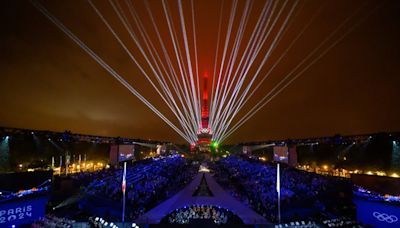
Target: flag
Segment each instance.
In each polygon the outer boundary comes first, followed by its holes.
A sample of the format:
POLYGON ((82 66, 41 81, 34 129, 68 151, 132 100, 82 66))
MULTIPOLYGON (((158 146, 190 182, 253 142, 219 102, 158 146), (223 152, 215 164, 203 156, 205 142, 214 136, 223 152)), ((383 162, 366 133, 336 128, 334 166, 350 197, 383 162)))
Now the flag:
POLYGON ((123 173, 122 186, 123 200, 122 204, 123 202, 122 215, 122 221, 124 224, 125 218, 125 198, 126 182, 126 164, 128 163, 124 162, 124 168, 123 173))
POLYGON ((126 186, 126 162, 124 162, 123 178, 122 181, 122 190, 123 194, 125 194, 126 186))
POLYGON ((280 186, 280 163, 277 163, 277 178, 276 182, 277 182, 276 186, 278 202, 278 222, 281 223, 281 213, 280 196, 281 194, 280 189, 281 191, 280 186))
POLYGON ((277 176, 276 183, 277 181, 276 188, 277 192, 280 193, 280 165, 278 162, 277 167, 277 176))

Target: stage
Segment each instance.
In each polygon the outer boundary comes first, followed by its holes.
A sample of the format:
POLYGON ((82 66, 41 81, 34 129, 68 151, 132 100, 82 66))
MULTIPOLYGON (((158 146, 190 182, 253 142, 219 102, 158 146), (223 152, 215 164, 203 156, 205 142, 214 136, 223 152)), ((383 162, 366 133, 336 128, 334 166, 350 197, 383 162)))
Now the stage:
POLYGON ((229 210, 238 216, 246 225, 257 224, 270 224, 266 219, 249 208, 231 196, 225 191, 222 188, 209 173, 203 173, 199 172, 192 182, 182 190, 172 197, 146 213, 137 219, 136 223, 141 224, 159 224, 162 219, 176 209, 182 208, 186 206, 195 205, 212 205, 221 207, 229 210), (192 196, 200 184, 203 174, 204 174, 209 188, 211 191, 213 196, 192 196))

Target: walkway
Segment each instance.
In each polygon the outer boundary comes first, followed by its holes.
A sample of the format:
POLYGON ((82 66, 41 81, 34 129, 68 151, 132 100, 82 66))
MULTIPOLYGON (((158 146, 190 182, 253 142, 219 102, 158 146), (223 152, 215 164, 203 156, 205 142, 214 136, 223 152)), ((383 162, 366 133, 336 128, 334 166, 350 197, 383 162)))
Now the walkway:
POLYGON ((229 210, 242 219, 243 223, 247 225, 256 224, 270 224, 267 220, 234 198, 225 191, 222 188, 209 173, 205 173, 205 177, 209 188, 213 195, 212 197, 206 196, 192 196, 196 189, 200 184, 203 174, 204 173, 199 173, 189 185, 172 197, 146 213, 137 219, 136 223, 155 224, 159 224, 162 219, 176 209, 182 208, 186 206, 195 205, 210 205, 219 206, 229 210))

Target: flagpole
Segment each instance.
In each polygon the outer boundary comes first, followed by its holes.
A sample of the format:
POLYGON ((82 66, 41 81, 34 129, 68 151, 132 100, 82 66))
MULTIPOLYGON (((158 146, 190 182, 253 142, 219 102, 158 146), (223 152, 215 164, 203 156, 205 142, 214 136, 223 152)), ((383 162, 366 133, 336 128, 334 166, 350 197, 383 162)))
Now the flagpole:
POLYGON ((60 166, 59 174, 61 177, 62 163, 62 154, 60 157, 60 163, 59 168, 60 166))
POLYGON ((280 196, 280 192, 281 194, 280 189, 280 163, 277 163, 277 183, 276 188, 278 196, 278 221, 280 225, 281 222, 281 213, 280 196))
POLYGON ((124 227, 125 211, 125 199, 126 183, 126 164, 128 163, 124 162, 123 178, 122 183, 122 187, 123 199, 122 216, 122 221, 124 227))

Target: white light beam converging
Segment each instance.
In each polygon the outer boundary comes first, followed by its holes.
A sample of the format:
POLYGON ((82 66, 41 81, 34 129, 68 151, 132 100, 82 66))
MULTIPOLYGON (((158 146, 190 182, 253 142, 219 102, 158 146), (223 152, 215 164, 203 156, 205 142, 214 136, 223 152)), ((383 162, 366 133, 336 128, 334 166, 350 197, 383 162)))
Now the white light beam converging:
POLYGON ((331 40, 334 35, 352 18, 357 15, 360 10, 364 5, 362 5, 351 15, 344 20, 324 41, 311 53, 294 69, 277 85, 261 100, 257 103, 256 108, 252 108, 241 120, 237 122, 235 126, 229 130, 226 134, 221 137, 220 140, 223 141, 228 137, 248 120, 257 112, 270 102, 274 98, 294 81, 298 78, 314 64, 320 59, 326 55, 329 51, 339 43, 357 27, 361 24, 374 12, 379 8, 379 5, 357 23, 352 26, 331 44, 328 46, 314 59, 304 68, 300 71, 282 87, 277 91, 273 95, 272 92, 273 92, 296 71, 297 68, 302 65, 330 40, 331 40), (272 96, 267 100, 266 100, 271 94, 272 96))
POLYGON ((148 107, 156 114, 166 123, 177 132, 180 136, 184 138, 187 142, 192 143, 192 140, 188 137, 178 128, 171 122, 160 112, 149 102, 136 90, 122 77, 94 52, 61 22, 44 7, 40 3, 35 0, 31 0, 32 5, 36 8, 47 18, 54 24, 87 53, 112 76, 128 89, 130 92, 138 98, 148 107))

